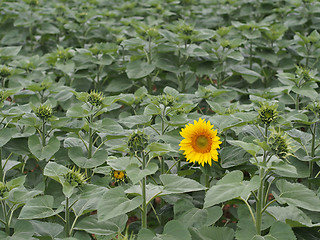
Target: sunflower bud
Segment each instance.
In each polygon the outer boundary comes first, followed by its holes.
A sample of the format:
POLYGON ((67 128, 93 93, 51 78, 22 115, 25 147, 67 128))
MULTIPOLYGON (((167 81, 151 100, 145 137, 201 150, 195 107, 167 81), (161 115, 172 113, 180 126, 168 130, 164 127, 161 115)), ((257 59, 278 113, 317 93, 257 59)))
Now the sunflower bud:
POLYGON ((66 181, 70 183, 71 185, 75 187, 84 185, 86 183, 86 179, 84 173, 81 173, 80 167, 79 169, 74 168, 76 167, 74 165, 73 167, 65 176, 66 181))
POLYGON ((6 99, 6 95, 5 91, 0 91, 0 103, 1 103, 6 99))
POLYGON ((144 150, 147 147, 148 143, 147 135, 141 132, 135 132, 137 133, 132 133, 129 137, 128 143, 128 147, 131 152, 140 152, 144 150))
POLYGON ((311 103, 306 106, 306 110, 308 110, 312 112, 315 116, 320 117, 320 103, 318 102, 315 102, 311 103))
POLYGON ((163 104, 165 106, 169 106, 167 107, 173 106, 174 102, 175 104, 176 98, 174 96, 166 94, 161 94, 163 95, 159 96, 159 103, 163 104))
POLYGON ((0 183, 0 197, 3 198, 5 193, 8 192, 8 189, 5 183, 1 182, 0 183))
POLYGON ((268 140, 268 142, 272 152, 281 159, 286 159, 290 154, 291 156, 290 152, 291 150, 290 141, 287 134, 279 131, 274 130, 276 129, 271 129, 271 134, 268 140))
POLYGON ((4 66, 0 68, 0 77, 2 78, 6 78, 10 76, 12 72, 13 71, 9 68, 5 66, 4 66))
POLYGON ((148 30, 147 28, 146 34, 151 37, 157 37, 159 34, 158 30, 156 28, 152 27, 151 26, 148 30))
POLYGON ((113 181, 117 183, 122 181, 123 183, 126 180, 127 176, 125 171, 115 170, 113 168, 110 172, 110 175, 113 181))
POLYGON ((103 93, 93 90, 90 90, 92 91, 88 94, 87 98, 87 102, 88 102, 92 105, 97 107, 101 106, 104 99, 103 93))
POLYGON ((277 119, 278 115, 277 106, 278 108, 277 104, 275 104, 269 105, 271 104, 264 102, 266 103, 261 104, 261 106, 259 110, 258 109, 259 116, 258 116, 261 121, 265 124, 269 125, 270 123, 275 121, 277 119))
POLYGON ((51 107, 47 105, 40 105, 35 111, 36 116, 43 120, 45 120, 51 117, 53 113, 53 111, 51 107))

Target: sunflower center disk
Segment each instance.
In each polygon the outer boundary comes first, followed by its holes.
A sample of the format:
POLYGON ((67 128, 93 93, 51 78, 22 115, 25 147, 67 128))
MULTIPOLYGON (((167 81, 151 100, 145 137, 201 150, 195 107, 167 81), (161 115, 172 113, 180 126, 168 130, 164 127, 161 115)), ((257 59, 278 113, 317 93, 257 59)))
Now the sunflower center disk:
POLYGON ((203 135, 201 135, 197 137, 195 143, 196 149, 197 149, 201 152, 209 152, 210 150, 210 141, 208 137, 203 135))

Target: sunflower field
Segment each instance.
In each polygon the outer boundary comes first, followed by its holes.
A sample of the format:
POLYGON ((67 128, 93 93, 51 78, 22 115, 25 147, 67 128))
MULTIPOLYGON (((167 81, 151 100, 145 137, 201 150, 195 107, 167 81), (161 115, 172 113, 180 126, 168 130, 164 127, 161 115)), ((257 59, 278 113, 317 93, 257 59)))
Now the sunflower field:
POLYGON ((30 0, 0 0, 0 157, 0 240, 7 240, 284 240, 320 240, 320 98, 320 2, 315 0, 30 0))

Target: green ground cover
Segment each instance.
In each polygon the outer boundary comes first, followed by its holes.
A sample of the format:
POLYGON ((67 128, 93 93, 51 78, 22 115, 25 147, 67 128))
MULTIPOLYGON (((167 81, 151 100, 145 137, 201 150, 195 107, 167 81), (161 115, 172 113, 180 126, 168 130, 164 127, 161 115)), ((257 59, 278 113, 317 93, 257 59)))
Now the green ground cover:
POLYGON ((120 239, 153 240, 320 240, 319 157, 319 132, 320 100, 319 96, 320 18, 320 2, 311 0, 264 1, 260 0, 151 0, 147 1, 103 0, 2 0, 0 4, 0 109, 0 239, 10 240, 49 239, 110 240, 120 239))

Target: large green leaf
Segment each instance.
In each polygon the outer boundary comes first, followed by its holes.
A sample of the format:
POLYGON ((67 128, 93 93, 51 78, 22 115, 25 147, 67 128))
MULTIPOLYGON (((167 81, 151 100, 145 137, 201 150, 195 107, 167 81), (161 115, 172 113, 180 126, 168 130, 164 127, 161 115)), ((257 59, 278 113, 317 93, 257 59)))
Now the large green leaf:
POLYGON ((296 240, 296 237, 293 232, 289 225, 286 224, 281 222, 275 222, 271 227, 271 228, 268 235, 264 236, 260 236, 256 235, 251 239, 253 240, 296 240))
POLYGON ((94 153, 92 157, 90 158, 85 157, 84 155, 81 147, 74 147, 70 149, 69 148, 68 155, 70 158, 78 167, 83 168, 91 168, 96 167, 105 163, 108 155, 107 156, 107 152, 103 149, 100 149, 94 153))
POLYGON ((249 181, 243 181, 243 173, 238 170, 229 173, 220 180, 206 192, 204 207, 207 208, 216 204, 230 200, 236 198, 246 199, 250 196, 251 192, 258 189, 259 183, 258 177, 254 177, 249 181))
POLYGON ((180 193, 196 191, 205 190, 206 188, 202 185, 196 181, 191 179, 186 178, 171 174, 164 174, 160 176, 160 179, 164 186, 164 190, 162 191, 166 194, 175 193, 180 193))
POLYGON ((3 128, 1 129, 0 130, 0 147, 4 146, 7 142, 9 142, 14 135, 18 132, 16 128, 3 128))
POLYGON ((158 170, 158 165, 155 163, 149 163, 145 169, 140 169, 139 165, 134 163, 128 166, 127 165, 126 172, 128 176, 134 184, 136 183, 146 176, 153 174, 158 170))
POLYGON ((226 227, 204 227, 200 229, 196 229, 194 228, 190 229, 191 235, 192 235, 192 239, 201 240, 210 240, 214 239, 225 240, 233 240, 234 238, 234 231, 232 228, 226 227))
POLYGON ((96 215, 92 215, 84 218, 78 223, 76 224, 75 229, 85 231, 91 234, 101 235, 106 236, 112 236, 118 233, 118 231, 122 230, 113 222, 109 220, 103 221, 98 221, 97 217, 96 215))
POLYGON ((278 196, 275 192, 274 194, 275 198, 281 203, 284 203, 312 211, 320 212, 320 200, 319 198, 314 192, 303 185, 298 183, 291 183, 283 179, 281 179, 277 181, 276 185, 280 192, 278 196))
POLYGON ((46 145, 44 147, 40 142, 40 140, 38 136, 36 135, 32 135, 34 136, 30 136, 28 140, 28 146, 30 150, 30 151, 34 156, 40 160, 47 159, 45 160, 49 160, 60 148, 60 141, 55 137, 51 137, 46 145))
POLYGON ((61 225, 56 223, 50 222, 46 222, 34 220, 32 221, 30 221, 34 229, 34 232, 39 235, 42 236, 49 236, 52 238, 54 238, 58 236, 64 229, 65 228, 61 225))
POLYGON ((163 233, 161 234, 157 234, 157 237, 151 230, 147 229, 142 229, 139 231, 138 238, 137 240, 190 240, 192 239, 190 234, 188 230, 184 224, 176 220, 170 220, 164 227, 163 233))
POLYGON ((98 220, 101 221, 105 221, 117 216, 124 214, 133 210, 140 206, 142 202, 142 197, 138 196, 132 199, 131 200, 127 198, 124 191, 122 187, 118 187, 111 189, 102 196, 98 205, 98 210, 97 208, 98 216, 98 220))
POLYGON ((312 221, 303 211, 291 205, 291 206, 282 207, 278 206, 272 206, 267 208, 267 212, 273 216, 276 220, 286 223, 292 227, 311 227, 313 226, 312 221))
POLYGON ((128 78, 133 79, 137 79, 142 78, 150 74, 155 68, 155 66, 146 62, 145 62, 137 60, 129 63, 127 66, 126 72, 128 76, 128 78))
POLYGON ((260 151, 261 147, 260 146, 253 143, 249 143, 238 140, 228 140, 229 143, 233 145, 238 146, 242 148, 249 153, 254 156, 256 156, 256 154, 260 151))
POLYGON ((25 204, 20 212, 19 219, 39 219, 46 218, 52 216, 53 216, 59 213, 63 210, 63 206, 61 206, 57 209, 55 210, 53 209, 54 203, 54 197, 49 195, 45 195, 43 196, 39 196, 32 199, 25 204))
POLYGON ((53 179, 62 184, 63 182, 61 177, 65 176, 70 170, 66 167, 62 165, 58 164, 54 162, 48 162, 44 169, 44 175, 49 177, 53 179))

